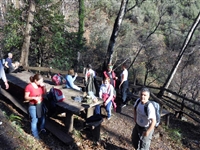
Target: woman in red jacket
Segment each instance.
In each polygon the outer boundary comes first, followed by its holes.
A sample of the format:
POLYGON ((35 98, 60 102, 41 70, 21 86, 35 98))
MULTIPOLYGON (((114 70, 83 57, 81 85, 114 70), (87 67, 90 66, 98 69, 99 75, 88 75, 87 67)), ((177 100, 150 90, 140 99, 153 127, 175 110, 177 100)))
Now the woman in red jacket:
POLYGON ((110 78, 110 83, 115 89, 116 85, 116 79, 117 81, 118 77, 116 77, 116 75, 114 71, 111 69, 113 68, 112 64, 108 64, 107 69, 108 70, 103 72, 104 78, 105 79, 106 78, 110 78))

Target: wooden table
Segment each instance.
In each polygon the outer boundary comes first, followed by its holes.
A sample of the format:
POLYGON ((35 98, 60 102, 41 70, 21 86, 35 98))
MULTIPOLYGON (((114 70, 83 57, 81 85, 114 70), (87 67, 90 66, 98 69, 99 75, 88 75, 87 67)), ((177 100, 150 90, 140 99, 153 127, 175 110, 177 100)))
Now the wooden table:
POLYGON ((98 102, 94 103, 95 102, 88 103, 84 103, 78 102, 73 100, 73 97, 80 96, 84 95, 82 94, 84 93, 70 89, 62 89, 62 93, 63 92, 65 96, 66 94, 66 98, 63 102, 59 102, 58 101, 57 106, 65 110, 66 114, 65 126, 66 126, 68 132, 71 132, 73 130, 74 114, 77 115, 81 114, 81 112, 85 112, 86 114, 86 118, 84 118, 84 119, 88 118, 93 115, 94 109, 96 105, 101 105, 103 102, 103 100, 99 99, 98 102))
MULTIPOLYGON (((61 85, 57 86, 53 85, 53 81, 52 83, 51 80, 52 79, 44 78, 44 82, 45 82, 47 88, 47 92, 53 87, 61 90, 65 96, 65 100, 63 102, 59 102, 57 103, 57 107, 61 108, 66 114, 65 125, 68 132, 71 132, 73 129, 74 115, 78 115, 82 113, 80 112, 85 112, 86 114, 86 118, 83 119, 85 119, 93 115, 94 107, 97 105, 101 105, 103 102, 104 101, 98 98, 98 102, 94 103, 95 102, 89 103, 81 103, 76 101, 75 102, 73 98, 77 96, 83 96, 83 92, 71 89, 63 88, 64 84, 62 87, 61 85)), ((29 82, 30 84, 30 79, 29 81, 30 76, 31 76, 35 75, 31 73, 26 71, 21 72, 23 73, 15 73, 7 74, 7 76, 9 84, 12 84, 12 88, 10 92, 13 94, 17 96, 22 100, 21 103, 23 106, 24 89, 29 82)))

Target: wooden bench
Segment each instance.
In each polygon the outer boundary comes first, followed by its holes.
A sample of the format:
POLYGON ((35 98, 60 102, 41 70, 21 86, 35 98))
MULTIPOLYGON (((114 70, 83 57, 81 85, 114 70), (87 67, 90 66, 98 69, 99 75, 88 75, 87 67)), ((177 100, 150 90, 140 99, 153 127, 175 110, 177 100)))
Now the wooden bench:
POLYGON ((86 123, 86 126, 89 126, 91 128, 92 132, 93 138, 95 141, 99 141, 100 139, 100 132, 101 124, 103 121, 103 117, 101 120, 88 123, 86 123))
MULTIPOLYGON (((65 89, 64 90, 62 86, 56 86, 49 80, 51 79, 44 78, 44 82, 46 83, 47 91, 48 91, 53 87, 60 89, 64 94, 66 98, 63 102, 61 102, 57 103, 57 107, 60 108, 66 113, 65 124, 67 131, 67 132, 71 132, 73 129, 74 115, 78 115, 82 112, 86 112, 86 118, 90 117, 93 113, 94 107, 99 104, 101 105, 103 102, 100 98, 97 103, 89 103, 91 104, 75 102, 72 98, 73 97, 80 96, 84 93, 82 92, 70 89, 65 89)), ((25 108, 27 111, 27 104, 23 104, 24 98, 24 89, 28 83, 30 83, 29 77, 35 75, 31 73, 26 71, 24 71, 20 73, 15 73, 7 74, 7 77, 10 87, 8 90, 10 96, 16 97, 19 100, 15 100, 14 104, 19 103, 19 105, 21 105, 20 109, 25 108)), ((53 133, 52 130, 53 127, 47 120, 46 124, 46 128, 56 136, 62 141, 65 143, 69 143, 69 141, 63 141, 63 136, 65 136, 69 137, 69 135, 67 136, 66 134, 64 135, 59 131, 53 133)))
POLYGON ((168 128, 169 124, 170 116, 171 113, 165 109, 162 108, 161 111, 161 117, 165 117, 165 124, 168 128))

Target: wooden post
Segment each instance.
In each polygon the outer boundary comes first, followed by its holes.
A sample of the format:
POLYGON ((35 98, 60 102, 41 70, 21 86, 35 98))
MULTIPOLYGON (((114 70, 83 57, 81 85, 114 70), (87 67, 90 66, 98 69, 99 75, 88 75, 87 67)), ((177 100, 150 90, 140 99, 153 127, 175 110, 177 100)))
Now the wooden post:
POLYGON ((165 125, 168 127, 169 126, 170 114, 168 114, 164 117, 166 117, 165 120, 165 125))
MULTIPOLYGON (((178 117, 180 120, 183 116, 184 103, 184 100, 186 99, 183 99, 181 106, 181 109, 179 113, 178 117)), ((186 94, 184 94, 184 98, 186 96, 186 94)))
POLYGON ((101 124, 103 121, 103 119, 101 119, 101 120, 93 122, 87 123, 85 124, 90 127, 91 127, 93 139, 96 141, 99 141, 100 139, 100 134, 101 124))
POLYGON ((100 133, 101 123, 93 129, 93 136, 95 141, 99 141, 100 139, 100 133))
POLYGON ((86 118, 87 118, 91 117, 94 113, 94 107, 89 107, 87 110, 86 118))
POLYGON ((73 113, 69 111, 66 112, 66 117, 65 124, 67 131, 67 133, 70 132, 74 131, 73 130, 73 124, 74 122, 73 113))

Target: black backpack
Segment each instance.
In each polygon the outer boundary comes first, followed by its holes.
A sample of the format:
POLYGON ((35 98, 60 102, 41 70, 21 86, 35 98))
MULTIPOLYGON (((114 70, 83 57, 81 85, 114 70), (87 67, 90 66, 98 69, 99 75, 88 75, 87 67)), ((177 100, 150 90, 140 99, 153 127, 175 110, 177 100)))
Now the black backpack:
MULTIPOLYGON (((148 111, 147 110, 149 103, 152 103, 155 109, 156 117, 156 126, 157 128, 160 123, 160 115, 161 117, 160 112, 160 107, 159 103, 158 103, 154 101, 149 100, 146 104, 145 102, 144 111, 148 117, 148 111)), ((138 99, 136 100, 135 111, 137 107, 140 102, 140 99, 138 99)))

